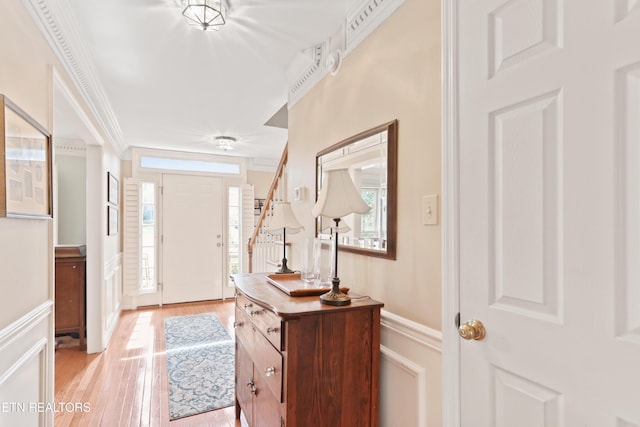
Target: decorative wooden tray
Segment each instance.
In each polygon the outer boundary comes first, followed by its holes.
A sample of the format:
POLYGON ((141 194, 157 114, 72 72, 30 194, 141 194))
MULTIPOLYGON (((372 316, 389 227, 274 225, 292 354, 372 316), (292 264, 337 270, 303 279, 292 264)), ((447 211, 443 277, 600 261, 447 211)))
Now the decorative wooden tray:
MULTIPOLYGON (((268 282, 276 287, 290 296, 295 297, 321 295, 328 292, 331 289, 330 286, 319 286, 321 287, 314 286, 313 282, 306 282, 301 279, 301 275, 298 273, 296 274, 275 274, 267 275, 266 278, 268 282)), ((349 288, 341 287, 341 291, 348 294, 349 288)))

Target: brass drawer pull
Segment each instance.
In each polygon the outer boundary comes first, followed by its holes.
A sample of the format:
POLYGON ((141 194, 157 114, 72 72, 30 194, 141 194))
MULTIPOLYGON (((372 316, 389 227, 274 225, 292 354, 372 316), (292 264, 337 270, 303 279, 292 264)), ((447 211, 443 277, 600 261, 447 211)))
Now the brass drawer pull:
POLYGON ((233 322, 233 327, 236 328, 240 327, 242 326, 242 322, 233 322))
POLYGON ((249 387, 250 387, 250 391, 252 394, 256 394, 257 389, 254 383, 253 378, 247 383, 248 388, 249 387))
POLYGON ((277 333, 279 330, 279 328, 275 327, 275 328, 268 327, 266 331, 268 333, 266 334, 277 333))
POLYGON ((275 374, 275 368, 273 367, 268 367, 266 368, 265 369, 265 376, 269 377, 275 374))
POLYGON ((245 303, 244 306, 245 309, 247 309, 253 306, 253 304, 251 303, 245 303))
POLYGON ((256 317, 255 316, 260 314, 265 311, 264 309, 262 310, 251 311, 250 314, 252 317, 256 317))

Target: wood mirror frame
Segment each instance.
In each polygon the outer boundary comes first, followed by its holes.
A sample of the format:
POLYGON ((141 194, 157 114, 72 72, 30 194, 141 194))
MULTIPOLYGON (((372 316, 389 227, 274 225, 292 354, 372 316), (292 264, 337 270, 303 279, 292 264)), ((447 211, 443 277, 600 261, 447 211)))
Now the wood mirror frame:
MULTIPOLYGON (((377 229, 376 233, 384 231, 384 235, 379 235, 373 238, 351 235, 351 231, 345 236, 343 232, 339 238, 339 250, 368 256, 396 260, 397 232, 397 177, 398 123, 396 119, 348 138, 317 153, 316 158, 316 202, 322 186, 323 168, 330 162, 338 164, 342 167, 348 167, 353 174, 356 161, 350 164, 350 157, 357 152, 363 153, 368 148, 384 153, 379 157, 386 165, 386 186, 383 181, 378 188, 376 206, 383 211, 382 216, 376 216, 377 222, 382 225, 381 229, 377 229), (358 148, 358 144, 366 146, 363 150, 358 148), (386 193, 384 197, 380 196, 382 192, 386 193)), ((323 230, 331 225, 322 224, 322 217, 317 217, 316 222, 316 237, 329 239, 330 234, 322 234, 323 230)), ((336 164, 328 166, 328 169, 337 168, 336 164)))

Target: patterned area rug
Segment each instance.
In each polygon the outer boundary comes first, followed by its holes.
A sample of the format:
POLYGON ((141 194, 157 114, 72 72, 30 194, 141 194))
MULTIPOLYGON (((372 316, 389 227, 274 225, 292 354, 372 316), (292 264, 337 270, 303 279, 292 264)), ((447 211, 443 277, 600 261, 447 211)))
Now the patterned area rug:
POLYGON ((235 401, 234 388, 235 384, 234 363, 234 342, 215 314, 207 313, 205 314, 171 317, 165 319, 165 332, 169 389, 169 408, 171 420, 234 405, 235 401))

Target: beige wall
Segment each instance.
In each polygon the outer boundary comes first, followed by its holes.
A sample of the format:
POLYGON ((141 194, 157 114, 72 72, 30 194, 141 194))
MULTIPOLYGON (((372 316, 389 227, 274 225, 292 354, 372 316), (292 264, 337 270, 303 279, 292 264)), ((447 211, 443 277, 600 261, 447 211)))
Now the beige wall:
POLYGON ((247 171, 247 183, 254 185, 254 198, 260 198, 264 199, 267 195, 270 187, 273 181, 274 176, 274 172, 247 171))
MULTIPOLYGON (((19 0, 1 1, 0 8, 0 57, 0 92, 4 94, 46 128, 51 130, 50 75, 49 64, 54 64, 54 58, 47 45, 19 0)), ((0 287, 3 297, 0 303, 0 329, 52 297, 49 272, 53 268, 52 257, 52 224, 50 220, 0 219, 0 287)))
MULTIPOLYGON (((344 285, 384 302, 386 310, 436 329, 441 329, 441 226, 422 226, 421 210, 422 196, 441 193, 440 171, 440 2, 436 0, 407 0, 396 12, 346 58, 336 76, 328 75, 289 110, 289 189, 305 185, 313 194, 315 174, 314 170, 315 154, 320 150, 357 133, 394 119, 399 121, 398 232, 397 261, 391 261, 344 253, 340 254, 339 275, 344 285)), ((305 202, 292 202, 296 214, 305 227, 307 236, 312 235, 314 228, 310 212, 314 202, 312 194, 305 202)))
MULTIPOLYGON (((57 76, 56 81, 66 88, 95 127, 99 129, 97 122, 62 65, 58 60, 27 9, 27 5, 22 0, 5 0, 0 3, 0 39, 7 42, 0 45, 0 92, 7 96, 52 133, 56 139, 53 105, 54 87, 54 69, 57 76)), ((53 220, 0 219, 0 289, 3 293, 3 298, 0 302, 0 330, 46 301, 54 299, 53 288, 53 220)), ((87 235, 87 245, 91 255, 87 260, 87 302, 88 328, 91 328, 91 313, 102 314, 102 294, 105 262, 114 259, 121 249, 118 238, 104 239, 103 232, 106 228, 106 206, 105 202, 106 188, 106 170, 114 171, 119 178, 121 160, 110 144, 106 142, 103 146, 90 146, 98 149, 99 168, 89 169, 90 175, 96 174, 91 187, 87 178, 87 188, 94 188, 88 193, 95 194, 95 212, 87 217, 88 229, 96 229, 93 240, 87 235)), ((93 329, 89 340, 100 335, 93 329)), ((97 319, 96 330, 103 324, 102 319, 97 319)))

